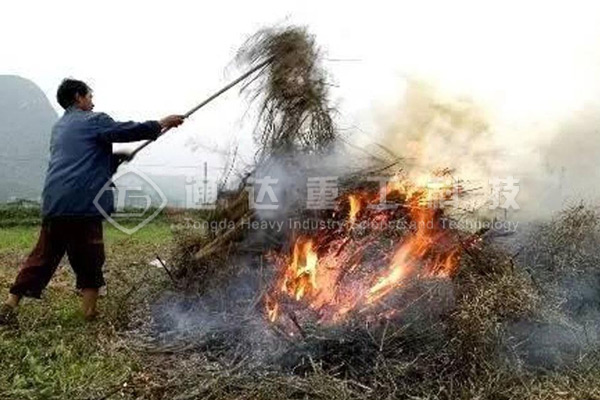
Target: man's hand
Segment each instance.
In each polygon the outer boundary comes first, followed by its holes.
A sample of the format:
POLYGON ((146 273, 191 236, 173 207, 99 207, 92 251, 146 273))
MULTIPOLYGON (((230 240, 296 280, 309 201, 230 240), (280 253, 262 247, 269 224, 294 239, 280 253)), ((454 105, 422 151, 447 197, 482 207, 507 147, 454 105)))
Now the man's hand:
POLYGON ((132 160, 131 159, 131 154, 130 152, 122 151, 118 151, 114 153, 113 152, 111 159, 111 174, 113 175, 116 173, 118 168, 123 162, 132 160))
POLYGON ((163 131, 167 129, 168 129, 180 126, 184 121, 185 117, 181 115, 170 115, 158 121, 163 131))

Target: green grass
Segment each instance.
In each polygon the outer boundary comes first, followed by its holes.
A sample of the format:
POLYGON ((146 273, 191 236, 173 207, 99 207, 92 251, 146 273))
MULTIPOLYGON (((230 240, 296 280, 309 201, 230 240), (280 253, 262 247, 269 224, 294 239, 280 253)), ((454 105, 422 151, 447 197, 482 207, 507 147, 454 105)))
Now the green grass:
MULTIPOLYGON (((106 222, 104 228, 105 241, 108 245, 125 241, 138 244, 159 243, 171 240, 171 231, 169 223, 161 220, 147 225, 131 235, 126 234, 106 222)), ((36 242, 38 237, 39 229, 39 225, 18 225, 16 226, 0 228, 0 254, 14 252, 29 251, 36 242)))
POLYGON ((30 248, 34 244, 37 239, 39 228, 31 226, 16 226, 8 228, 0 228, 0 252, 2 253, 24 251, 30 248))
POLYGON ((15 399, 46 399, 73 398, 98 398, 116 383, 126 382, 137 366, 131 355, 110 347, 114 332, 106 331, 109 327, 106 323, 88 324, 84 322, 79 311, 77 299, 72 295, 68 296, 53 289, 47 300, 38 304, 27 304, 20 316, 20 326, 18 330, 10 329, 0 332, 0 351, 3 355, 0 370, 0 397, 15 399))
MULTIPOLYGON (((168 284, 164 272, 147 264, 157 254, 162 254, 167 251, 172 238, 170 226, 166 219, 157 219, 130 236, 105 223, 105 238, 107 258, 105 266, 109 295, 100 301, 101 320, 91 323, 85 322, 79 309, 79 298, 74 291, 74 277, 64 258, 62 264, 41 301, 25 299, 20 309, 18 327, 0 327, 0 399, 99 399, 113 392, 131 379, 141 368, 136 352, 126 347, 118 334, 129 322, 130 312, 155 286, 168 284)), ((17 271, 19 263, 28 253, 36 242, 39 229, 38 225, 26 224, 0 227, 0 296, 6 295, 17 271)), ((124 398, 117 392, 113 398, 124 398)))
MULTIPOLYGON (((39 205, 33 205, 26 207, 12 205, 0 204, 0 228, 35 226, 39 225, 41 220, 41 213, 39 205)), ((176 209, 172 210, 165 209, 156 215, 153 221, 160 222, 166 222, 168 218, 167 214, 175 212, 182 212, 176 209)), ((121 217, 118 222, 128 225, 134 225, 139 221, 140 217, 121 217)), ((157 210, 155 208, 151 208, 144 213, 144 215, 150 215, 157 210)), ((134 209, 128 210, 127 209, 123 212, 137 213, 139 210, 134 209)))

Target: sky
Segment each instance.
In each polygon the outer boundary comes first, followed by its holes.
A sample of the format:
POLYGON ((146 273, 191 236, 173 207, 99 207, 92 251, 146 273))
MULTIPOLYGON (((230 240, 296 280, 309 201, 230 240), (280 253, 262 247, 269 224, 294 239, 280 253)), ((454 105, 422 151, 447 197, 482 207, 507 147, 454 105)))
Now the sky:
MULTIPOLYGON (((129 120, 157 119, 170 113, 183 113, 244 71, 231 63, 242 43, 260 28, 288 24, 306 25, 325 53, 325 65, 333 81, 332 102, 339 110, 339 125, 344 129, 359 129, 372 137, 356 140, 376 140, 381 119, 393 117, 410 77, 426 81, 445 94, 471 97, 489 112, 499 131, 498 141, 528 140, 533 146, 550 139, 558 122, 597 99, 600 92, 600 5, 590 1, 374 1, 364 2, 332 1, 229 1, 207 2, 172 0, 167 2, 129 1, 23 1, 2 3, 0 17, 1 57, 0 74, 17 74, 38 84, 57 108, 54 98, 57 85, 67 76, 85 80, 94 90, 96 110, 107 112, 116 119, 129 120)), ((245 99, 235 89, 191 117, 181 129, 171 132, 142 153, 134 163, 151 172, 168 174, 202 165, 207 160, 212 171, 219 171, 234 143, 242 148, 241 162, 251 163, 253 151, 251 130, 254 122, 245 99)))

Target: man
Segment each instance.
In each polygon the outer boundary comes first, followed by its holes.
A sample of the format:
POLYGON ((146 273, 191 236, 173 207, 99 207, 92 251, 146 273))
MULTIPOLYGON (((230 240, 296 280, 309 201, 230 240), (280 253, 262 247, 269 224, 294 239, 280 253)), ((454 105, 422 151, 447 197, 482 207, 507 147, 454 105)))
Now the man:
MULTIPOLYGON (((65 78, 57 90, 57 101, 66 111, 53 127, 50 144, 50 159, 42 195, 42 224, 37 244, 20 268, 7 300, 0 308, 0 325, 16 321, 16 310, 23 297, 40 298, 65 253, 76 276, 76 285, 82 295, 82 308, 84 317, 89 320, 97 316, 96 306, 99 290, 105 284, 102 271, 105 256, 103 240, 102 215, 94 203, 94 199, 109 180, 114 167, 113 161, 112 144, 116 142, 130 142, 156 139, 163 130, 181 125, 185 117, 178 115, 170 115, 158 121, 137 122, 116 122, 106 114, 93 112, 92 90, 84 82, 65 78)), ((98 205, 109 214, 114 209, 112 192, 105 190, 98 200, 98 205)))

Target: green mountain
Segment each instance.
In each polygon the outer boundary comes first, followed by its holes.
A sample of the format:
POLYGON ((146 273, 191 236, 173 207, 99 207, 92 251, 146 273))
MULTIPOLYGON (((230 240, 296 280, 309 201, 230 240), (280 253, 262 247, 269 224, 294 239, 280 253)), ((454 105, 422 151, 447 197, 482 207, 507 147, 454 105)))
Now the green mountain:
POLYGON ((48 151, 51 128, 58 116, 45 95, 39 87, 33 82, 18 76, 0 74, 0 204, 16 198, 37 199, 41 196, 42 185, 48 162, 48 151))

